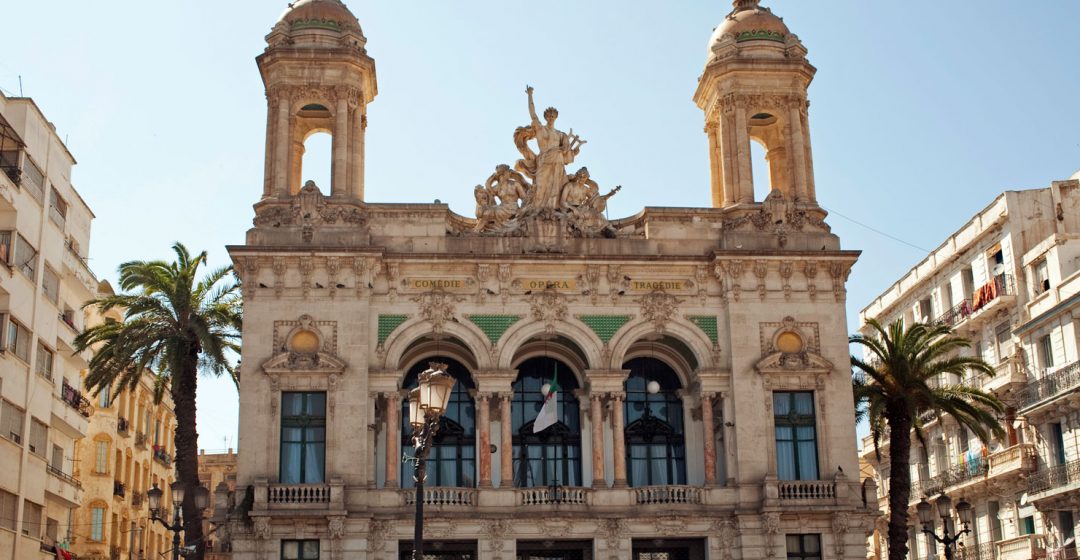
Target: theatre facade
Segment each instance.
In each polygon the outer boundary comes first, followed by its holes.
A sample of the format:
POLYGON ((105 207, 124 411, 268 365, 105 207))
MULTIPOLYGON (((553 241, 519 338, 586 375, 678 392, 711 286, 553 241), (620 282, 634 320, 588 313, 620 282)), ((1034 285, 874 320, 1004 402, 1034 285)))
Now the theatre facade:
POLYGON ((424 494, 426 559, 673 559, 865 558, 866 536, 876 512, 875 490, 859 481, 845 318, 845 282, 859 253, 842 249, 817 202, 808 121, 807 90, 815 71, 802 44, 778 17, 754 0, 738 0, 714 32, 693 100, 705 115, 702 161, 711 171, 712 208, 648 207, 632 217, 608 219, 606 202, 620 191, 573 162, 590 147, 541 102, 545 92, 522 87, 522 118, 505 129, 521 159, 491 163, 491 176, 477 178, 475 216, 456 215, 445 204, 369 203, 364 201, 365 128, 376 89, 375 65, 356 17, 338 0, 298 0, 272 28, 258 62, 268 97, 264 187, 245 244, 228 247, 245 294, 237 489, 251 488, 223 529, 235 559, 401 559, 411 554, 416 498, 406 394, 430 363, 440 364, 457 382, 429 459, 424 494), (303 142, 314 130, 333 133, 331 184, 303 181, 303 142), (766 147, 771 193, 755 200, 749 142, 766 147), (533 422, 554 379, 558 421, 536 432, 533 422))

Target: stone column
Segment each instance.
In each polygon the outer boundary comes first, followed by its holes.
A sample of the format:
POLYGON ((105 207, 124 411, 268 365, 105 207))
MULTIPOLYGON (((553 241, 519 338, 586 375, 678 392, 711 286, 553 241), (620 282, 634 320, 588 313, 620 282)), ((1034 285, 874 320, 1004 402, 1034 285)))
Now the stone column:
POLYGON ((701 408, 702 412, 701 416, 703 425, 705 483, 708 487, 716 484, 716 454, 713 411, 713 393, 701 393, 701 408))
POLYGON ((754 203, 754 192, 753 177, 751 169, 750 144, 745 103, 737 103, 735 117, 735 124, 737 163, 739 171, 738 194, 737 202, 742 203, 754 203))
POLYGON ((708 122, 705 126, 705 130, 708 140, 710 162, 711 180, 711 188, 712 204, 714 208, 720 208, 726 205, 724 183, 724 179, 722 167, 722 154, 719 148, 720 142, 718 136, 720 133, 720 127, 718 122, 708 122))
POLYGON ((336 106, 335 119, 333 134, 333 162, 332 167, 333 175, 331 189, 331 195, 336 198, 346 197, 348 193, 348 150, 349 134, 348 119, 349 109, 347 95, 339 90, 336 106))
POLYGON ((737 467, 737 462, 735 459, 735 448, 736 444, 735 431, 733 428, 733 403, 730 402, 730 392, 725 393, 721 393, 720 398, 723 427, 724 441, 724 458, 725 474, 727 478, 726 485, 734 485, 738 476, 737 467))
POLYGON ((277 100, 278 109, 277 122, 275 129, 275 159, 273 163, 274 175, 274 191, 278 197, 288 197, 288 177, 289 149, 291 140, 289 128, 290 120, 290 100, 288 94, 283 92, 277 100))
POLYGON ((275 115, 277 96, 269 90, 267 92, 267 113, 264 152, 264 183, 263 198, 267 198, 273 196, 274 180, 273 159, 275 154, 274 145, 274 126, 276 115, 275 115))
POLYGON ((475 398, 475 403, 477 414, 478 431, 477 436, 477 454, 479 473, 479 488, 492 488, 491 471, 490 434, 489 403, 490 393, 476 393, 475 398))
POLYGON ((627 487, 626 463, 624 412, 623 407, 624 393, 611 393, 613 442, 614 466, 615 471, 613 487, 627 487))
POLYGON ((500 488, 509 488, 513 487, 513 458, 512 435, 511 402, 512 393, 499 394, 501 433, 500 455, 501 465, 501 473, 500 488))
POLYGON ((725 109, 721 117, 721 123, 719 132, 721 165, 723 176, 722 180, 723 196, 726 205, 734 204, 739 201, 738 174, 737 156, 738 154, 733 113, 725 109))
POLYGON ((802 119, 798 106, 789 107, 790 130, 790 136, 792 144, 792 157, 794 190, 796 202, 805 202, 809 199, 806 166, 806 154, 803 139, 802 119))
POLYGON ((361 102, 354 112, 353 128, 351 132, 354 146, 352 155, 355 159, 350 162, 352 176, 351 183, 351 195, 353 199, 360 201, 364 200, 365 160, 365 140, 367 121, 366 110, 361 102))
POLYGON ((384 395, 386 406, 386 456, 385 481, 384 488, 399 488, 398 476, 400 463, 400 412, 401 406, 400 397, 397 392, 391 392, 384 395))
POLYGON ((599 488, 606 485, 604 473, 604 456, 603 451, 604 447, 603 434, 603 415, 602 411, 603 403, 603 399, 601 394, 594 393, 590 395, 590 410, 592 430, 591 438, 592 444, 592 464, 593 480, 592 484, 593 488, 599 488))
POLYGON ((806 177, 806 193, 809 202, 816 202, 816 192, 813 165, 811 138, 809 133, 808 116, 807 110, 809 102, 803 101, 798 111, 801 118, 801 128, 802 132, 801 136, 804 146, 806 177))

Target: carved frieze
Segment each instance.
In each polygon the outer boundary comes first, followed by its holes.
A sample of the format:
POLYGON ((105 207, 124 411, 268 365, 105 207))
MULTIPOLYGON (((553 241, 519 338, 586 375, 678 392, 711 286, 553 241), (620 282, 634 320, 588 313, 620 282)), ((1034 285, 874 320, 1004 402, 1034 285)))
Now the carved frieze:
POLYGON ((466 299, 447 292, 439 286, 427 292, 409 299, 418 304, 419 316, 431 323, 433 332, 438 333, 442 332, 446 322, 455 320, 454 316, 456 305, 466 299))
POLYGON ((533 319, 539 322, 543 322, 545 327, 545 334, 552 336, 556 334, 556 327, 557 323, 565 320, 570 299, 553 288, 549 288, 529 296, 530 312, 533 319))
POLYGON ((637 300, 641 307, 641 314, 644 319, 652 324, 657 333, 663 333, 668 323, 678 315, 678 305, 684 301, 662 290, 655 290, 637 300))

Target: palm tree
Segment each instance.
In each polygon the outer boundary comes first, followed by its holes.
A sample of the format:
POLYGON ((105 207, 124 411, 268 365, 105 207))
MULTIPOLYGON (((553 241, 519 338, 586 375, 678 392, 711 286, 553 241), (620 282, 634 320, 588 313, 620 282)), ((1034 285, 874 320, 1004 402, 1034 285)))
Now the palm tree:
POLYGON ((867 323, 874 331, 872 336, 852 335, 848 341, 867 348, 869 359, 865 360, 852 356, 851 362, 856 371, 853 381, 857 411, 864 407, 877 454, 878 441, 887 433, 889 440, 889 507, 888 540, 889 560, 905 560, 908 550, 908 508, 911 491, 910 458, 912 429, 921 443, 926 443, 920 412, 949 413, 959 424, 968 428, 984 442, 988 442, 991 434, 1002 438, 1004 432, 995 415, 1004 410, 1004 404, 994 396, 979 389, 961 384, 936 386, 930 381, 943 373, 962 377, 967 370, 994 375, 994 369, 980 358, 972 356, 954 356, 956 350, 969 347, 970 342, 965 338, 954 335, 950 327, 944 325, 917 323, 906 329, 901 319, 891 323, 887 329, 871 318, 867 323))
MULTIPOLYGON (((78 351, 95 348, 85 383, 95 394, 109 387, 115 393, 136 388, 143 373, 148 369, 157 375, 157 398, 159 402, 164 390, 169 390, 173 400, 176 418, 175 438, 177 478, 191 490, 199 485, 195 398, 199 371, 216 375, 228 374, 236 383, 237 373, 228 360, 231 353, 238 352, 241 315, 238 285, 231 277, 232 267, 216 268, 197 280, 199 267, 206 264, 207 255, 205 251, 193 257, 185 246, 178 242, 173 245, 176 261, 130 261, 119 266, 119 283, 122 293, 102 297, 85 304, 99 307, 102 313, 114 308, 125 311, 125 321, 109 319, 80 333, 74 342, 78 351)), ((197 545, 197 558, 203 558, 202 513, 195 508, 193 492, 187 491, 183 504, 185 541, 197 545)))

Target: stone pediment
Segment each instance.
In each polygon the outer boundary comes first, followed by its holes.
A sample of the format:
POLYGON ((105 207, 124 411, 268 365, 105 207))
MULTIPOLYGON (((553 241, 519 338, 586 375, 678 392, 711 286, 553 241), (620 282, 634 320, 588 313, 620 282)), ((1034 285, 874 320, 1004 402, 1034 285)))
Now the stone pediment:
POLYGON ((343 373, 346 368, 346 363, 334 355, 324 352, 303 353, 290 351, 275 356, 266 361, 262 366, 263 371, 269 375, 288 373, 343 373))
POLYGON ((821 374, 827 374, 833 370, 833 364, 819 355, 808 351, 794 353, 775 352, 766 356, 755 364, 754 369, 761 374, 808 373, 821 374))

